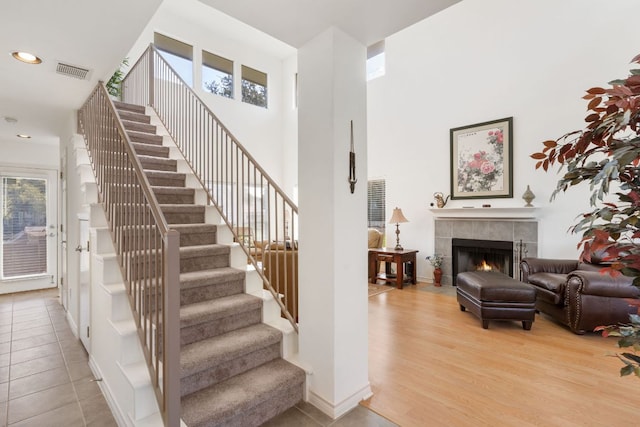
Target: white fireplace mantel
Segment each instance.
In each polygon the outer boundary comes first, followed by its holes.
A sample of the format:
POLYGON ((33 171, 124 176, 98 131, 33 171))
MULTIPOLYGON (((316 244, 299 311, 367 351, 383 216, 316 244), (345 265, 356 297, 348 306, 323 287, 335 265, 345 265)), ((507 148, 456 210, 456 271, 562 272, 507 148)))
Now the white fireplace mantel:
POLYGON ((429 210, 435 218, 443 219, 448 218, 458 218, 467 219, 484 218, 507 219, 529 219, 536 218, 536 213, 537 207, 490 207, 486 208, 478 207, 470 207, 468 208, 433 208, 429 210))

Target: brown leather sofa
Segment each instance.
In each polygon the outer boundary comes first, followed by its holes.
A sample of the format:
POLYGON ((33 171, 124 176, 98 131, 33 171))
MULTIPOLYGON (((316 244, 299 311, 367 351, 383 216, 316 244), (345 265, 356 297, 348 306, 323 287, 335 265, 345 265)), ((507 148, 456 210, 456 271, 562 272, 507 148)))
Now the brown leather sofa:
MULTIPOLYGON (((605 264, 587 263, 570 260, 565 260, 534 258, 524 258, 520 264, 523 282, 536 286, 536 309, 540 312, 547 314, 568 327, 576 334, 583 334, 599 326, 629 322, 629 314, 635 314, 638 310, 628 300, 640 296, 638 288, 632 285, 632 278, 620 275, 616 277, 600 272, 605 264)), ((592 255, 592 260, 596 262, 596 257, 592 255)))

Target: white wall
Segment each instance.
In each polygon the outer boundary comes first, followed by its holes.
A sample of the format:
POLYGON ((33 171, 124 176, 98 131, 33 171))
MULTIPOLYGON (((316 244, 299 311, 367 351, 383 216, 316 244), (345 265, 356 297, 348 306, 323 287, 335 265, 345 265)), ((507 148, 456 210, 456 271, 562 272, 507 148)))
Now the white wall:
MULTIPOLYGON (((450 182, 449 128, 513 116, 513 135, 514 197, 510 199, 460 200, 450 201, 447 207, 476 206, 489 203, 493 206, 523 206, 522 194, 529 183, 536 196, 533 204, 539 207, 539 256, 576 258, 578 236, 569 234, 568 230, 578 214, 588 210, 587 188, 574 188, 548 202, 559 175, 534 170, 535 162, 528 156, 542 147, 541 142, 581 128, 586 114, 586 103, 581 98, 587 88, 604 85, 613 78, 627 77, 630 61, 640 50, 640 33, 623 18, 637 13, 637 1, 621 0, 611 4, 597 0, 542 0, 534 1, 486 0, 461 2, 442 12, 386 39, 386 75, 368 83, 368 111, 369 177, 387 179, 387 215, 396 206, 400 206, 410 222, 401 226, 401 242, 404 247, 419 249, 418 277, 430 278, 430 270, 424 258, 434 252, 433 218, 429 210, 435 191, 449 194, 450 182)), ((391 227, 387 227, 387 242, 396 238, 391 227)))
POLYGON ((30 167, 44 169, 59 169, 59 157, 58 153, 59 149, 57 143, 38 143, 27 140, 21 140, 17 141, 0 141, 0 146, 2 147, 1 154, 0 165, 20 167, 30 167))
MULTIPOLYGON (((284 132, 283 112, 290 109, 292 99, 283 95, 290 93, 289 85, 293 85, 294 72, 283 73, 284 62, 295 54, 295 49, 195 0, 165 0, 140 36, 129 54, 130 62, 134 63, 153 40, 153 33, 158 32, 194 46, 194 90, 240 142, 277 182, 282 183, 285 167, 283 153, 286 137, 296 136, 294 132, 284 132), (230 99, 203 91, 201 82, 201 54, 202 49, 234 61, 235 99, 230 99), (242 102, 240 89, 241 65, 245 65, 268 74, 268 110, 242 102)), ((291 186, 284 189, 291 196, 291 186)))

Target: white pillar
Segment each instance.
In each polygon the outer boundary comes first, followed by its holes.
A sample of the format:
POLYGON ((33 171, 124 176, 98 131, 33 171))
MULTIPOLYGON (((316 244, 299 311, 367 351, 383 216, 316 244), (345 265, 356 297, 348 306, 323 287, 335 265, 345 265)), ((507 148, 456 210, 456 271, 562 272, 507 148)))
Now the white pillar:
POLYGON ((310 402, 335 419, 371 395, 368 374, 367 242, 366 103, 366 47, 336 28, 330 28, 306 44, 298 51, 299 113, 298 123, 299 147, 299 188, 300 246, 299 271, 300 331, 299 344, 301 361, 312 370, 308 386, 310 402), (353 119, 357 180, 353 195, 349 187, 350 123, 353 119))

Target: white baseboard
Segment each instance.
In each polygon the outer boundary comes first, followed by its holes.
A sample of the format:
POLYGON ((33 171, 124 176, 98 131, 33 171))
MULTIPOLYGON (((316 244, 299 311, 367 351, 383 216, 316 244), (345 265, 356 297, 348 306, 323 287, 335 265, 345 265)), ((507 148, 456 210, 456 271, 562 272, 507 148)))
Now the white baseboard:
POLYGON ((78 328, 78 327, 70 313, 70 311, 67 311, 66 318, 69 324, 69 326, 75 338, 79 339, 78 328))
POLYGON ((130 426, 131 424, 127 422, 128 418, 126 414, 122 413, 116 402, 108 383, 102 381, 103 376, 99 368, 90 354, 89 359, 89 366, 93 373, 95 378, 100 380, 96 381, 107 403, 118 426, 130 426))
POLYGON ((329 402, 309 389, 308 395, 309 399, 308 402, 333 419, 336 419, 354 408, 363 400, 370 398, 373 394, 368 382, 364 387, 354 393, 350 396, 340 402, 333 404, 329 402))

